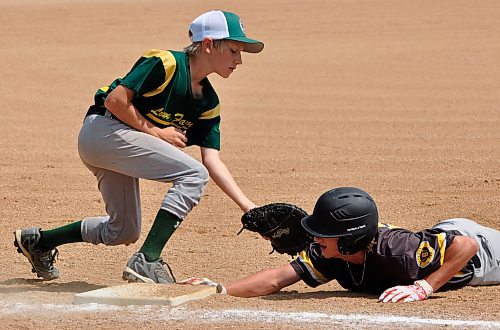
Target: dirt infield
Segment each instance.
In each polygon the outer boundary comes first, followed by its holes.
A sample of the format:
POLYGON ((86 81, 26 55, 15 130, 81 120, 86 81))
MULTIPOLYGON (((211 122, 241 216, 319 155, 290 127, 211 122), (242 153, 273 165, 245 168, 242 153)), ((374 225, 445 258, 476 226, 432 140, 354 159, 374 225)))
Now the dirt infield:
MULTIPOLYGON (((500 230, 500 43, 500 2, 496 1, 288 1, 210 1, 176 0, 167 1, 11 0, 0 2, 2 21, 0 40, 1 103, 0 108, 0 208, 1 230, 0 317, 2 328, 54 328, 57 324, 64 328, 144 328, 154 326, 180 328, 282 328, 300 328, 306 322, 295 314, 310 318, 308 325, 356 327, 405 326, 408 317, 423 320, 463 320, 455 325, 468 328, 500 326, 500 287, 467 288, 439 294, 422 303, 389 305, 377 303, 375 297, 349 294, 333 282, 313 290, 301 282, 273 296, 250 299, 216 296, 170 309, 161 307, 121 308, 72 305, 73 294, 123 283, 120 273, 131 254, 140 247, 168 186, 143 180, 141 187, 143 206, 143 234, 137 244, 115 247, 78 244, 62 246, 57 264, 62 278, 49 283, 36 281, 26 260, 14 250, 12 230, 36 224, 46 229, 105 212, 94 178, 77 157, 76 140, 83 117, 97 89, 124 74, 147 48, 180 49, 188 44, 187 26, 195 16, 212 8, 234 11, 242 17, 249 35, 266 42, 262 54, 245 54, 241 65, 229 79, 210 78, 222 101, 222 157, 245 193, 258 204, 281 201, 297 204, 310 212, 318 195, 332 187, 350 185, 366 189, 377 201, 382 221, 416 230, 450 217, 467 217, 500 230), (378 317, 396 315, 401 320, 384 324, 378 317)), ((287 262, 287 257, 269 253, 269 244, 248 231, 238 236, 241 212, 211 181, 204 198, 188 217, 163 251, 178 280, 195 275, 226 282, 257 270, 287 262)), ((449 326, 453 323, 420 321, 411 326, 449 326)), ((197 148, 185 151, 199 158, 197 148)))

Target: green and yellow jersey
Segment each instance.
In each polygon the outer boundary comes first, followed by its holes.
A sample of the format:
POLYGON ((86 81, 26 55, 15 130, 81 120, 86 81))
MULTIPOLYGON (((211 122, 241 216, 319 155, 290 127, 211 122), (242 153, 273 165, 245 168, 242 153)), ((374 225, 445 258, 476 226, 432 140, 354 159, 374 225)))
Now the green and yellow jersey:
POLYGON ((218 97, 207 77, 202 81, 203 87, 203 99, 195 99, 192 94, 189 61, 188 55, 182 52, 152 49, 146 52, 134 65, 125 77, 116 79, 108 86, 100 88, 95 95, 95 106, 103 107, 106 96, 120 84, 134 92, 134 96, 132 102, 139 112, 149 121, 156 126, 162 128, 172 126, 186 132, 187 144, 220 150, 220 105, 218 97))

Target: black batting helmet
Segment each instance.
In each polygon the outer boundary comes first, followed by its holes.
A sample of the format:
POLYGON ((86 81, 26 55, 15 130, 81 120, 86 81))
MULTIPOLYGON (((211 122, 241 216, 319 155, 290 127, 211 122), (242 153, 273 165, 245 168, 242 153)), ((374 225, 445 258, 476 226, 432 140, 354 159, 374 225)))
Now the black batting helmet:
POLYGON ((378 224, 378 213, 376 205, 372 197, 367 193, 361 189, 350 187, 340 187, 326 192, 320 196, 315 205, 313 213, 309 216, 302 219, 301 223, 305 230, 315 237, 321 237, 325 238, 338 237, 338 249, 340 253, 347 255, 355 253, 368 246, 375 236, 377 232, 378 224))

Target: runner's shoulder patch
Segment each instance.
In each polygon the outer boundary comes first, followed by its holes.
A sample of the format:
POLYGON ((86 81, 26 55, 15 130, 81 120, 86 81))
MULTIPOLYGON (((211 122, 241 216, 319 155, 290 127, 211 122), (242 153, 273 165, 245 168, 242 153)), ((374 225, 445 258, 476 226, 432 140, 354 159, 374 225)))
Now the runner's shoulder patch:
POLYGON ((424 268, 428 266, 432 261, 433 260, 435 255, 435 251, 428 241, 422 241, 419 246, 416 252, 416 260, 417 264, 420 268, 424 268))

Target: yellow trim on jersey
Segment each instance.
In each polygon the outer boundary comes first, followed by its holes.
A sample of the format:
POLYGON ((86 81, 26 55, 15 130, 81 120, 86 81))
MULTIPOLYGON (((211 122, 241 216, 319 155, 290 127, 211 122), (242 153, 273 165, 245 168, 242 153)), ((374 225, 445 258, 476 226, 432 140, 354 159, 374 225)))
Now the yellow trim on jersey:
POLYGON ((446 233, 439 233, 438 235, 437 233, 438 242, 440 253, 440 265, 443 265, 446 248, 446 233))
POLYGON ((307 254, 306 251, 302 251, 298 257, 297 258, 305 265, 308 270, 310 274, 316 281, 320 283, 325 283, 329 281, 320 273, 320 272, 315 269, 311 260, 307 254))
POLYGON ((220 104, 219 104, 214 108, 212 109, 202 113, 199 119, 205 120, 212 119, 220 115, 220 104))
POLYGON ((109 90, 109 86, 103 86, 105 87, 101 87, 100 90, 104 92, 107 92, 109 90))
POLYGON ((163 50, 151 49, 146 52, 143 56, 144 58, 157 57, 162 60, 165 71, 165 82, 154 90, 144 94, 143 97, 150 97, 158 94, 162 92, 166 87, 172 78, 176 68, 176 62, 174 57, 172 53, 168 51, 163 50))
POLYGON ((399 227, 394 225, 382 223, 378 223, 378 227, 381 228, 387 228, 392 229, 401 228, 399 227))

